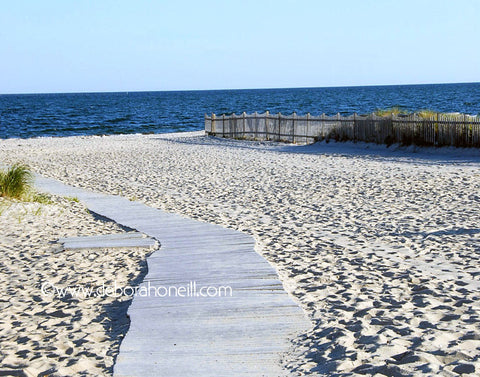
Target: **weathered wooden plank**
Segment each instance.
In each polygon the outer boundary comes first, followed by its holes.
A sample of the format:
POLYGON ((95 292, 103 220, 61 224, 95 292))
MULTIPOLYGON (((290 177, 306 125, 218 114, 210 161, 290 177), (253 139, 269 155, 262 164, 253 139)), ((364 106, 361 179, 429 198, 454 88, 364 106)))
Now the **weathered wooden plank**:
POLYGON ((269 354, 265 355, 256 353, 252 354, 230 355, 207 357, 204 355, 192 355, 175 357, 162 353, 158 355, 152 353, 152 359, 161 356, 169 359, 168 365, 150 363, 146 364, 142 362, 142 358, 132 354, 127 360, 126 356, 120 355, 116 362, 125 365, 124 372, 124 376, 135 376, 156 377, 160 376, 179 377, 191 376, 206 377, 218 376, 219 377, 266 376, 270 375, 275 376, 284 376, 289 375, 278 365, 280 361, 277 354, 269 354), (267 369, 271 373, 264 373, 267 369))
POLYGON ((65 238, 61 238, 60 237, 59 242, 63 243, 69 241, 76 241, 81 242, 81 241, 104 240, 114 240, 123 239, 140 238, 144 238, 144 234, 137 232, 128 232, 130 233, 109 234, 105 235, 89 236, 71 237, 65 238))
POLYGON ((107 248, 122 248, 131 247, 152 248, 156 246, 157 242, 151 238, 145 238, 140 234, 141 237, 134 236, 130 237, 108 237, 115 235, 110 235, 91 237, 74 237, 70 239, 68 238, 59 239, 59 242, 62 243, 65 249, 84 249, 107 248))

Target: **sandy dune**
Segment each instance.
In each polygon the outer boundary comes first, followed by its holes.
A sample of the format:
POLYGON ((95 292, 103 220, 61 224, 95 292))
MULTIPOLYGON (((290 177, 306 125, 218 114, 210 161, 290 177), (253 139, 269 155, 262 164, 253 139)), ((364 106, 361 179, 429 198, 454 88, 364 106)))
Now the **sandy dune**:
POLYGON ((54 138, 0 141, 0 160, 8 163, 23 160, 43 174, 71 184, 142 201, 152 206, 250 233, 257 238, 259 252, 276 267, 286 288, 296 299, 314 323, 314 329, 294 341, 291 353, 285 356, 285 364, 294 374, 335 375, 358 374, 377 375, 435 375, 454 376, 462 373, 476 375, 480 372, 480 262, 480 155, 476 152, 447 150, 433 152, 379 147, 329 144, 302 147, 214 139, 196 135, 135 135, 129 136, 54 138))

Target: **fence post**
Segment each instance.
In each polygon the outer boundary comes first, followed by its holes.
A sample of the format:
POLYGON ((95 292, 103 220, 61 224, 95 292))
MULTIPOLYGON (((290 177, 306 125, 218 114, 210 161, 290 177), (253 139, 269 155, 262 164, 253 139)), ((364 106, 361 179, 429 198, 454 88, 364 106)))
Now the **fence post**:
POLYGON ((395 127, 394 125, 397 118, 397 116, 395 116, 392 112, 391 117, 391 121, 387 128, 388 133, 387 133, 386 137, 385 135, 381 141, 381 143, 385 143, 385 138, 389 136, 391 132, 392 136, 394 133, 395 127))
POLYGON ((305 144, 309 143, 308 142, 309 130, 310 114, 311 113, 307 113, 306 119, 306 123, 305 140, 305 144))
POLYGON ((266 140, 269 140, 268 125, 269 116, 269 112, 268 109, 265 113, 265 136, 266 140))
MULTIPOLYGON (((337 112, 336 118, 339 125, 338 129, 339 129, 340 132, 342 132, 342 134, 344 134, 343 124, 342 123, 340 119, 341 116, 339 112, 337 112)), ((335 136, 337 137, 336 141, 344 141, 342 140, 344 136, 342 135, 342 136, 339 140, 339 135, 335 136)))
POLYGON ((296 114, 297 113, 293 112, 292 117, 292 143, 295 143, 295 124, 296 114))
POLYGON ((216 134, 216 122, 215 124, 216 115, 213 113, 212 112, 211 119, 211 130, 214 135, 216 134))
POLYGON ((325 139, 325 113, 322 113, 321 117, 322 131, 322 140, 325 139))
POLYGON ((229 117, 229 137, 235 139, 237 136, 237 117, 235 113, 232 113, 229 117))
POLYGON ((254 135, 255 135, 254 138, 256 141, 258 138, 258 124, 257 113, 255 110, 254 115, 255 132, 254 135))
POLYGON ((357 141, 357 134, 356 130, 357 132, 356 116, 356 112, 354 112, 353 117, 353 135, 354 143, 358 142, 357 141))
POLYGON ((238 134, 240 133, 239 127, 239 123, 240 115, 237 116, 234 112, 232 115, 233 125, 233 136, 234 138, 238 138, 238 134))
POLYGON ((222 114, 222 137, 225 137, 225 114, 222 114))
POLYGON ((278 141, 282 140, 281 139, 281 114, 279 111, 278 116, 278 141))
POLYGON ((242 137, 245 138, 246 138, 246 112, 244 112, 242 113, 243 121, 243 128, 242 137))

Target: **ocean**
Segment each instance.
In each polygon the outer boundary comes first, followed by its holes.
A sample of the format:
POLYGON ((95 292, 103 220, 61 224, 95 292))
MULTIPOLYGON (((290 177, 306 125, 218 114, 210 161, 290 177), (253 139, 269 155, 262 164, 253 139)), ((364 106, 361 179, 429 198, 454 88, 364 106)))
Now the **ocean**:
POLYGON ((203 130, 204 126, 204 114, 240 113, 265 112, 289 114, 295 112, 300 115, 308 113, 319 115, 323 113, 330 115, 338 113, 345 115, 354 113, 365 114, 378 110, 396 106, 411 111, 426 109, 443 112, 459 112, 474 115, 480 114, 480 83, 463 83, 458 84, 404 85, 349 87, 269 89, 235 90, 176 91, 99 93, 31 94, 10 94, 0 95, 0 138, 24 138, 48 136, 95 135, 142 133, 162 133, 203 130))

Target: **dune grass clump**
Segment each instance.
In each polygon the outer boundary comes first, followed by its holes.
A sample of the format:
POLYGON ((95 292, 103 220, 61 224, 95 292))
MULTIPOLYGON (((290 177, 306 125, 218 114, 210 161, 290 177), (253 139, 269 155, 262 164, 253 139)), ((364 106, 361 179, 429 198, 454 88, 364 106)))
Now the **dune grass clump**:
POLYGON ((30 169, 27 165, 20 164, 16 164, 11 167, 5 171, 0 171, 0 196, 15 199, 22 199, 30 193, 32 189, 33 179, 33 175, 30 169))
MULTIPOLYGON (((411 115, 412 113, 400 107, 390 107, 392 108, 381 109, 377 109, 374 113, 375 115, 384 117, 394 115, 396 116, 401 115, 411 115)), ((440 113, 436 111, 428 109, 422 109, 415 112, 413 112, 421 118, 428 119, 432 118, 438 115, 447 115, 444 113, 440 113)))
POLYGON ((399 107, 390 107, 392 108, 382 109, 377 109, 374 113, 375 115, 384 117, 386 116, 395 115, 399 115, 408 114, 408 112, 406 110, 399 107))
POLYGON ((452 113, 445 113, 439 112, 429 109, 423 109, 416 111, 413 113, 409 112, 405 109, 398 107, 390 107, 392 108, 381 109, 377 109, 373 114, 377 116, 386 117, 393 115, 397 116, 400 115, 411 115, 416 114, 419 118, 426 119, 431 119, 440 116, 448 116, 452 118, 463 119, 464 114, 452 113))
MULTIPOLYGON (((418 111, 417 114, 420 118, 427 119, 434 118, 439 115, 442 115, 442 113, 439 113, 432 110, 426 109, 425 109, 418 111)), ((444 113, 443 115, 445 115, 444 113)))
POLYGON ((33 174, 28 166, 23 164, 16 164, 5 171, 0 170, 0 198, 18 200, 26 202, 34 202, 42 204, 50 204, 54 203, 52 200, 51 195, 44 193, 38 192, 33 189, 33 184, 34 178, 33 174))
POLYGON ((49 194, 41 193, 32 191, 30 194, 25 197, 25 200, 42 204, 53 204, 54 202, 49 194))

